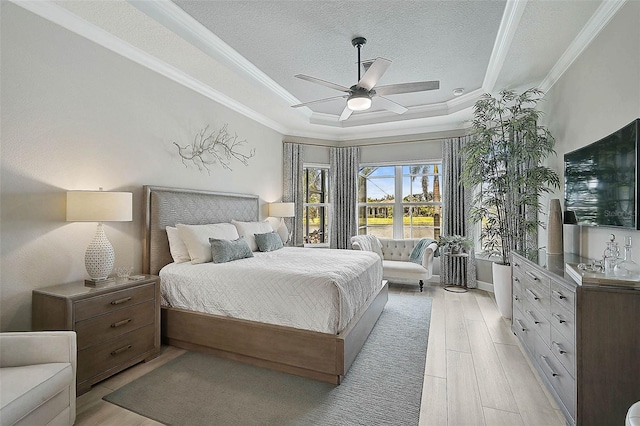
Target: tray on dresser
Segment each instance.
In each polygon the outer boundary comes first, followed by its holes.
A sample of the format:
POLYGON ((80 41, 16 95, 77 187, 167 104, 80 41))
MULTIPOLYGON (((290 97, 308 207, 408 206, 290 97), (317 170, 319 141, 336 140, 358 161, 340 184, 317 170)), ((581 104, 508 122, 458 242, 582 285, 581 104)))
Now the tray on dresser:
POLYGON ((565 263, 565 272, 580 285, 603 285, 607 286, 632 287, 640 289, 640 280, 633 280, 607 276, 604 273, 578 269, 577 264, 573 263, 565 263))

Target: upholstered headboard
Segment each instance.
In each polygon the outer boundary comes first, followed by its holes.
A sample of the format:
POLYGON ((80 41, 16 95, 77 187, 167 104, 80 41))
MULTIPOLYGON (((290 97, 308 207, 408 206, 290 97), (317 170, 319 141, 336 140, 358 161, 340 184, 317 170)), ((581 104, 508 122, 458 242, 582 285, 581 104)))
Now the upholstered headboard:
POLYGON ((178 223, 189 224, 204 224, 228 222, 234 219, 240 221, 256 221, 259 217, 259 197, 255 195, 225 193, 151 186, 144 186, 144 224, 143 255, 143 272, 157 275, 161 268, 173 261, 170 254, 166 230, 166 226, 174 226, 178 223))

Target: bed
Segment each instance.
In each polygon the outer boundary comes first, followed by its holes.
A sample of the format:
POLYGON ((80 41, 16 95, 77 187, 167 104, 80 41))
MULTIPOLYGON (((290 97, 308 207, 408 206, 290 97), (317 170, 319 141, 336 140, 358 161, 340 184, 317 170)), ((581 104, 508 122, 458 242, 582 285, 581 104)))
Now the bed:
MULTIPOLYGON (((305 329, 283 323, 264 322, 261 318, 245 317, 231 317, 226 314, 197 312, 187 305, 162 306, 162 337, 165 344, 206 353, 331 383, 339 384, 374 326, 388 299, 387 284, 370 282, 371 294, 352 312, 342 311, 337 317, 326 321, 328 328, 310 326, 305 329)), ((163 270, 163 287, 168 289, 173 276, 180 276, 184 283, 183 270, 195 271, 198 266, 196 275, 208 273, 214 277, 221 269, 205 272, 220 265, 192 265, 174 264, 170 253, 165 227, 180 223, 192 225, 229 222, 235 220, 251 222, 259 219, 259 200, 257 196, 149 186, 144 186, 144 210, 143 269, 145 273, 158 274, 163 270)), ((256 253, 254 263, 273 262, 278 255, 290 258, 307 252, 315 259, 330 255, 330 249, 285 248, 280 254, 256 253)), ((198 280, 188 278, 194 286, 198 280)))

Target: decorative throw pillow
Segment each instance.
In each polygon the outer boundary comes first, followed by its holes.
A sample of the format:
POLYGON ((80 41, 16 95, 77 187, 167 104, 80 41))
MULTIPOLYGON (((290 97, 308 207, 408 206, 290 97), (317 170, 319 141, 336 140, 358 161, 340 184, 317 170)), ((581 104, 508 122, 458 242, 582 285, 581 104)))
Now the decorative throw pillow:
POLYGON ((269 222, 265 221, 248 222, 244 222, 232 220, 231 222, 237 229, 238 235, 245 238, 248 244, 252 251, 257 251, 258 249, 254 236, 254 234, 267 233, 272 232, 273 229, 269 222))
POLYGON ((185 244, 179 235, 177 228, 168 226, 167 225, 166 229, 169 245, 171 255, 175 263, 181 263, 186 262, 191 260, 188 250, 185 244))
POLYGON ((209 238, 232 240, 239 238, 239 236, 235 226, 229 223, 217 223, 219 224, 196 225, 191 225, 177 224, 176 226, 180 237, 187 247, 191 260, 192 264, 206 263, 212 261, 211 249, 209 238))
POLYGON ((253 257, 253 253, 243 237, 239 237, 238 239, 234 240, 217 239, 213 238, 209 239, 211 250, 212 259, 213 263, 224 263, 245 258, 253 257))
POLYGON ((267 252, 277 250, 283 248, 283 244, 281 239, 278 233, 272 231, 272 232, 254 235, 257 246, 260 252, 267 252))

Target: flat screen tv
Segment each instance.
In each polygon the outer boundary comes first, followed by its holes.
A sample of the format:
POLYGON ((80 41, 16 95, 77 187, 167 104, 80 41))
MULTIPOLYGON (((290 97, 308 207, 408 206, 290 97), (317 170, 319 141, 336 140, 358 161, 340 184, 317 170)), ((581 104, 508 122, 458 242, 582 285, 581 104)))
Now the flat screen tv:
POLYGON ((578 225, 640 229, 637 189, 640 187, 638 168, 639 153, 638 138, 640 119, 636 119, 630 124, 600 140, 564 155, 565 197, 565 211, 574 213, 578 225))

